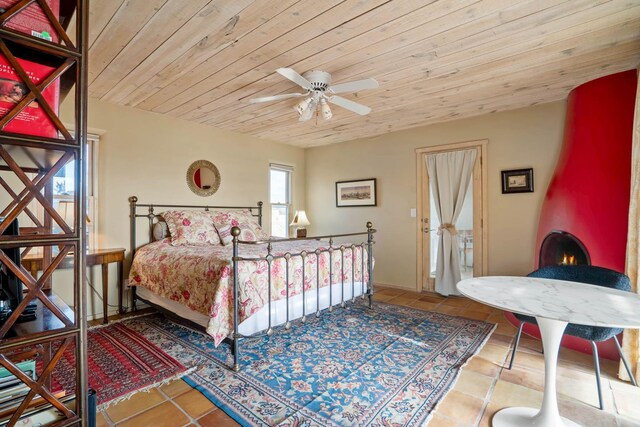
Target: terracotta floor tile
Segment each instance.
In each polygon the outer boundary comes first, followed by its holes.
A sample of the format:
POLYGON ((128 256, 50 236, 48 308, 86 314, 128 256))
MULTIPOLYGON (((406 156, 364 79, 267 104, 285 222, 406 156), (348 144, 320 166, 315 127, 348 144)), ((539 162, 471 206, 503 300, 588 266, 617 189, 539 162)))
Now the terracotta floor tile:
POLYGON ((515 357, 514 366, 515 367, 525 368, 529 370, 544 371, 544 356, 539 353, 534 353, 524 352, 518 351, 515 357))
POLYGON ((473 319, 475 320, 486 321, 489 315, 490 314, 485 312, 474 310, 469 310, 465 308, 464 311, 461 311, 460 316, 463 317, 473 319))
POLYGON ((504 407, 520 406, 538 408, 541 406, 543 393, 538 391, 533 390, 526 387, 510 383, 502 380, 498 380, 494 388, 494 390, 490 398, 491 402, 504 407))
POLYGON ((538 391, 543 391, 544 387, 544 374, 542 371, 534 370, 529 370, 515 365, 511 370, 504 368, 500 374, 500 380, 519 385, 538 391))
POLYGON ((475 372, 482 374, 486 376, 493 377, 497 376, 502 368, 502 366, 490 361, 481 358, 475 355, 467 364, 463 369, 469 370, 475 372))
POLYGON ((455 316, 457 316, 461 314, 463 309, 459 308, 460 307, 448 306, 440 304, 438 307, 434 308, 433 311, 436 312, 450 315, 455 316))
POLYGON ((101 412, 97 412, 96 417, 96 427, 108 427, 109 425, 103 413, 101 412))
MULTIPOLYGON (((526 352, 542 354, 542 342, 538 339, 526 336, 524 333, 521 337, 518 347, 518 351, 526 351, 526 352)), ((514 337, 515 339, 515 332, 514 337)))
POLYGON ((116 423, 126 418, 144 411, 165 401, 166 401, 165 397, 155 388, 147 392, 140 392, 133 395, 130 399, 122 401, 116 405, 111 406, 106 409, 106 413, 112 421, 116 423))
POLYGON ((429 421, 427 425, 430 427, 458 427, 458 423, 454 420, 448 417, 435 413, 429 421))
POLYGON ((416 299, 418 299, 425 295, 423 294, 425 293, 413 291, 407 291, 403 293, 402 296, 412 297, 416 299))
POLYGON ((410 296, 400 295, 402 296, 397 296, 387 301, 388 302, 392 304, 400 305, 404 305, 408 306, 412 303, 418 300, 418 298, 414 296, 410 296))
POLYGON ((215 405, 201 393, 195 389, 191 389, 191 390, 173 399, 173 401, 177 404, 188 414, 195 419, 209 412, 216 407, 215 405))
POLYGON ((462 308, 467 306, 467 305, 472 301, 468 299, 463 297, 450 297, 446 299, 441 303, 441 304, 454 307, 462 308))
POLYGON ((165 427, 174 427, 183 426, 189 423, 189 418, 174 404, 168 401, 152 409, 141 413, 120 423, 117 423, 117 427, 138 427, 142 426, 165 427))
POLYGON ((390 288, 379 288, 374 292, 377 294, 395 296, 401 295, 405 293, 406 292, 405 290, 390 288))
POLYGON ((445 298, 441 296, 434 294, 425 294, 427 295, 422 295, 419 299, 422 301, 430 302, 435 303, 440 303, 445 300, 445 298))
POLYGON ((217 409, 196 420, 203 427, 236 427, 240 425, 225 413, 225 412, 219 409, 217 409))
POLYGON ((487 343, 481 350, 478 354, 478 357, 494 362, 499 365, 504 365, 506 359, 508 354, 510 354, 508 347, 491 344, 487 343))
POLYGON ((498 325, 494 333, 499 334, 515 337, 516 331, 517 333, 517 328, 512 325, 509 323, 498 323, 498 325))
POLYGON ((373 296, 373 300, 375 301, 382 302, 386 302, 391 299, 395 297, 395 296, 392 295, 382 294, 378 292, 375 292, 373 296))
POLYGON ((566 399, 562 397, 558 398, 559 411, 561 416, 577 423, 583 426, 594 427, 617 427, 617 423, 615 415, 606 411, 599 410, 597 407, 589 406, 571 399, 566 399))
MULTIPOLYGON (((598 397, 595 373, 590 375, 579 371, 572 371, 569 376, 563 375, 558 375, 556 381, 557 391, 560 396, 571 399, 584 405, 599 409, 599 401, 598 397)), ((605 378, 601 378, 604 409, 614 413, 613 397, 609 380, 605 378)), ((563 372, 569 373, 567 369, 563 372)), ((640 403, 639 399, 636 403, 640 403)))
POLYGON ((640 388, 620 381, 611 381, 610 383, 618 413, 624 417, 633 419, 638 421, 639 426, 640 424, 640 388))
POLYGON ((167 395, 172 398, 184 393, 193 389, 193 388, 184 381, 180 379, 171 382, 160 387, 160 390, 167 395))
POLYGON ((494 381, 495 377, 491 377, 475 372, 463 369, 454 387, 454 390, 483 400, 487 396, 494 381))
POLYGON ((435 414, 454 419, 459 423, 464 425, 473 426, 481 417, 482 409, 484 404, 483 400, 454 390, 451 390, 437 406, 435 414))
POLYGON ((491 427, 491 421, 494 415, 498 410, 503 409, 503 406, 493 403, 489 403, 486 407, 481 419, 477 427, 491 427))
POLYGON ((471 300, 470 300, 466 306, 464 307, 468 310, 483 312, 487 314, 488 315, 492 315, 496 309, 490 306, 471 300))
POLYGON ((408 304, 408 306, 419 309, 427 311, 433 311, 438 305, 439 304, 435 303, 419 300, 416 300, 408 304))
POLYGON ((491 315, 487 318, 487 322, 494 323, 508 323, 508 320, 504 317, 504 313, 501 311, 497 312, 495 311, 490 314, 491 315))
POLYGON ((511 350, 511 346, 513 343, 513 338, 508 336, 497 334, 492 334, 488 341, 489 344, 506 347, 510 350, 511 350))

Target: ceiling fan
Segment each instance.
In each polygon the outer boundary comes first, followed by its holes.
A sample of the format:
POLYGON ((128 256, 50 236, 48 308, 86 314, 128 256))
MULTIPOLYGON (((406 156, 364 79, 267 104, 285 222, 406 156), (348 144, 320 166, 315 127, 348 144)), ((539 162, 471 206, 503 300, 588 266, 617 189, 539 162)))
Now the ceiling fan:
POLYGON ((328 103, 334 104, 361 115, 365 115, 370 112, 371 108, 336 95, 337 93, 356 92, 361 90, 378 88, 378 82, 372 78, 343 83, 331 86, 331 74, 324 71, 312 70, 301 75, 291 68, 280 68, 275 71, 297 84, 306 91, 302 93, 290 93, 250 99, 249 103, 257 103, 274 101, 298 97, 306 97, 296 105, 295 110, 300 114, 299 121, 309 121, 319 108, 324 120, 329 120, 333 115, 328 103))

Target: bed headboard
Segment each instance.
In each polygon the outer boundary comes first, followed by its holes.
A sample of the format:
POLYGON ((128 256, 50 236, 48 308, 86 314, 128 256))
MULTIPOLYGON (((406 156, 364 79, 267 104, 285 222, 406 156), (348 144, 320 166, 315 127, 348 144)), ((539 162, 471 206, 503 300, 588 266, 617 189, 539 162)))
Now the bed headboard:
POLYGON ((256 206, 220 206, 198 205, 153 204, 139 204, 137 196, 132 196, 128 199, 130 206, 130 242, 131 256, 133 256, 138 247, 136 240, 136 223, 139 218, 146 218, 148 222, 149 232, 149 241, 152 241, 153 225, 160 219, 160 214, 155 212, 157 208, 161 212, 167 209, 190 209, 197 210, 201 209, 206 211, 218 209, 231 210, 249 210, 252 216, 256 217, 259 225, 262 226, 262 214, 263 202, 259 201, 256 206))

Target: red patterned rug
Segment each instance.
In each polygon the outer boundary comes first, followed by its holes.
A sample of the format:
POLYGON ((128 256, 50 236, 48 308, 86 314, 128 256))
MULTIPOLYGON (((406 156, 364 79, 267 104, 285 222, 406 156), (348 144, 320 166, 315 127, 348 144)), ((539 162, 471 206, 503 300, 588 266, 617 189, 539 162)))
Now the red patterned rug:
MULTIPOLYGON (((185 374, 187 370, 183 365, 154 345, 141 335, 120 323, 114 323, 109 325, 88 330, 88 361, 89 387, 96 391, 98 405, 115 402, 129 397, 131 394, 179 377, 185 374)), ((75 364, 74 351, 66 351, 64 357, 57 365, 53 375, 55 379, 67 392, 74 393, 75 389, 75 364)))

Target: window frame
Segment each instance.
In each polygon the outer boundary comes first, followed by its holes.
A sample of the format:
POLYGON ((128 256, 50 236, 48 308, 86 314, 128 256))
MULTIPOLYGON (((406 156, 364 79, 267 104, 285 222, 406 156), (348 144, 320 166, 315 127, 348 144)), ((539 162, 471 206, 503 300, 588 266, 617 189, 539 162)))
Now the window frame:
MULTIPOLYGON (((84 224, 87 231, 87 238, 86 240, 87 250, 95 250, 98 246, 98 195, 98 184, 99 150, 100 136, 96 134, 87 134, 87 139, 85 159, 87 165, 86 176, 86 185, 85 189, 87 204, 87 216, 91 222, 84 224)), ((54 193, 51 198, 54 205, 56 199, 65 200, 69 200, 68 197, 57 197, 54 193)), ((44 216, 44 211, 42 207, 38 205, 39 217, 44 216)))
POLYGON ((292 175, 294 170, 293 166, 273 163, 269 163, 269 204, 270 208, 269 215, 269 234, 273 236, 273 219, 274 217, 273 212, 275 207, 280 208, 284 207, 286 214, 286 236, 275 236, 276 237, 290 237, 289 222, 291 218, 292 194, 293 196, 292 187, 292 175), (286 182, 286 190, 285 192, 287 200, 280 202, 272 203, 271 184, 271 177, 272 171, 285 172, 287 177, 286 182))

